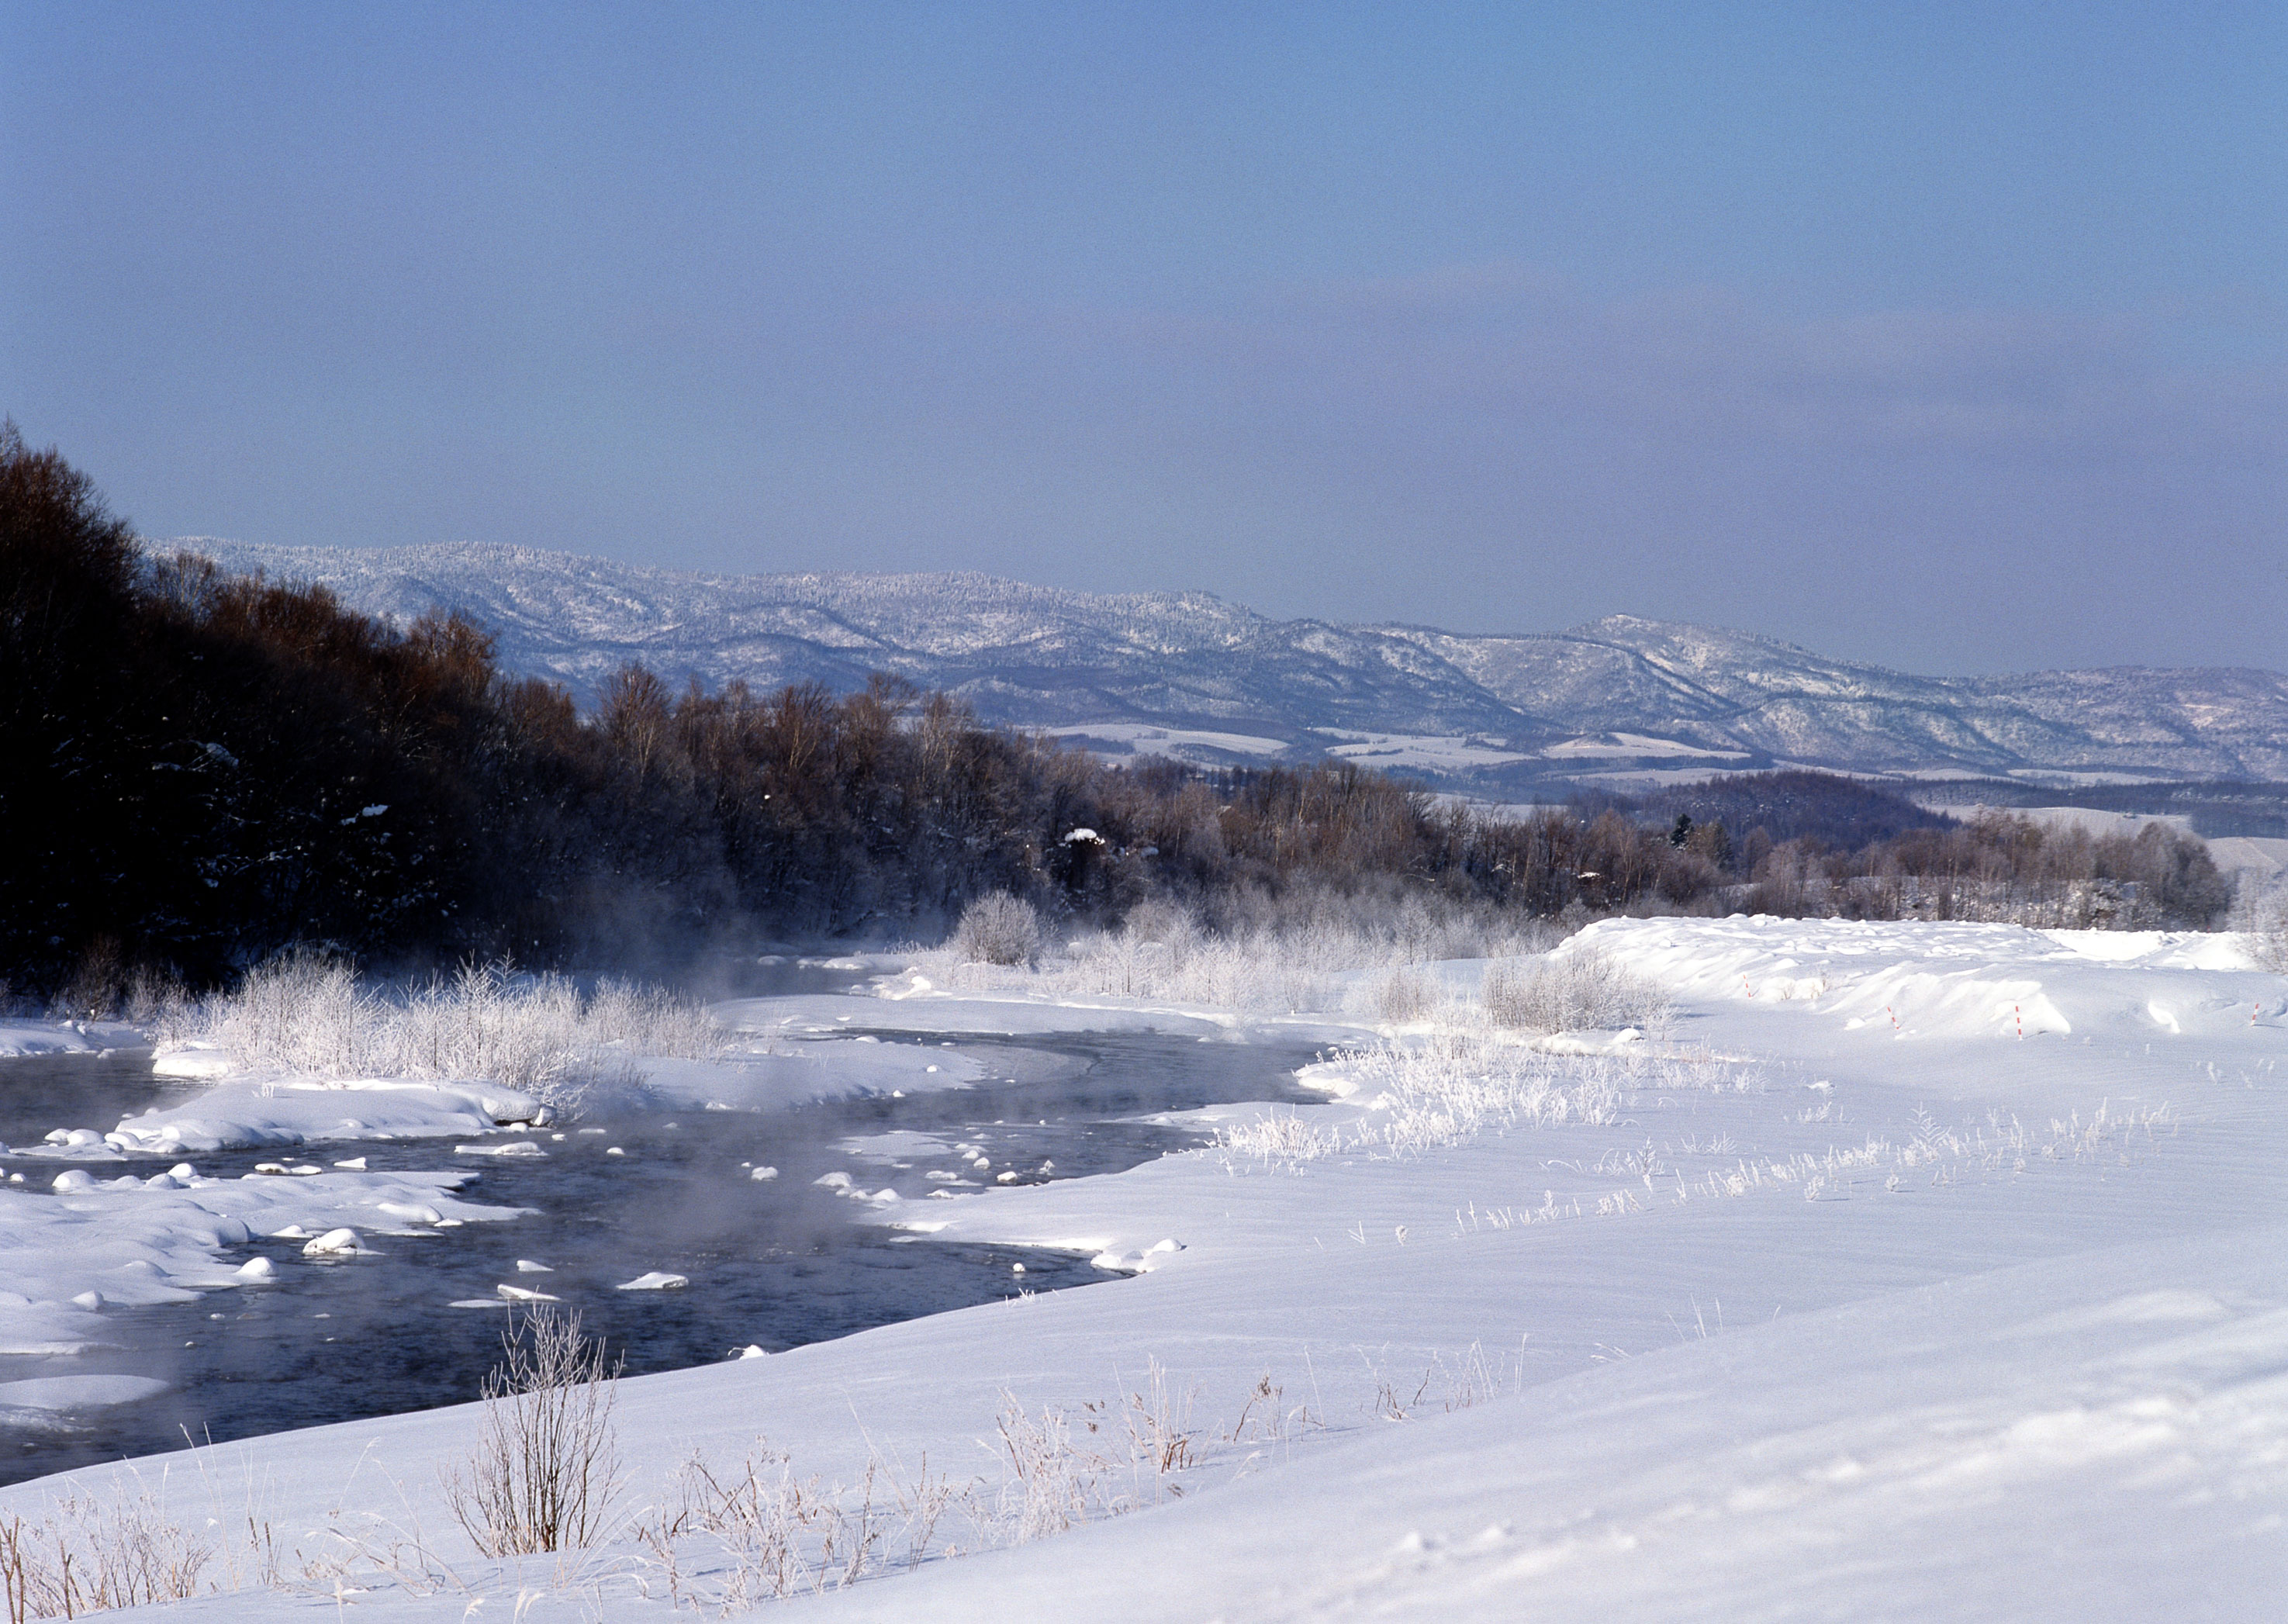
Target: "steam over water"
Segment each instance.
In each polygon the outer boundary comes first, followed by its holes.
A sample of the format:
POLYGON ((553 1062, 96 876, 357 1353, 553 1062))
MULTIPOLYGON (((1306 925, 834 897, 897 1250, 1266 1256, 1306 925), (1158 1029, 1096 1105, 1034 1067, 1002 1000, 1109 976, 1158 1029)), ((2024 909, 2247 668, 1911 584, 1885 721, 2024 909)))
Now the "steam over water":
MULTIPOLYGON (((453 1302, 492 1298, 502 1282, 547 1290, 577 1310, 633 1375, 717 1360, 751 1343, 774 1351, 1014 1295, 1018 1261, 1028 1290, 1055 1290, 1105 1279, 1084 1260, 1028 1249, 943 1243, 855 1222, 849 1203, 813 1184, 822 1173, 846 1168, 862 1187, 926 1199, 930 1168, 962 1170, 953 1156, 899 1156, 904 1167, 858 1161, 837 1146, 847 1137, 907 1129, 981 1145, 997 1170, 1053 1164, 1057 1179, 1116 1171, 1201 1141, 1189 1132, 1121 1119, 1235 1100, 1297 1097, 1291 1072, 1311 1057, 1305 1048, 1125 1034, 959 1041, 989 1080, 965 1090, 832 1102, 781 1113, 663 1113, 599 1123, 605 1135, 539 1136, 545 1159, 457 1158, 448 1139, 312 1146, 313 1161, 363 1154, 369 1168, 476 1171, 462 1195, 488 1205, 535 1208, 531 1216, 416 1236, 373 1235, 366 1244, 385 1255, 325 1262, 303 1257, 300 1240, 259 1240, 226 1255, 231 1265, 264 1254, 279 1265, 275 1287, 210 1291, 194 1303, 103 1311, 115 1348, 68 1361, 0 1357, 0 1382, 38 1374, 111 1373, 161 1377, 170 1390, 139 1403, 57 1418, 53 1427, 0 1428, 0 1483, 181 1446, 472 1400, 498 1351, 504 1310, 452 1308, 453 1302), (687 1290, 619 1292, 618 1284, 655 1269, 689 1277, 687 1290), (754 1181, 747 1163, 775 1165, 776 1180, 754 1181), (554 1273, 518 1273, 517 1259, 545 1262, 554 1273)), ((0 1139, 24 1144, 59 1124, 104 1126, 159 1096, 144 1056, 0 1061, 0 1139)), ((276 1149, 190 1156, 202 1175, 231 1178, 280 1153, 276 1149)), ((12 1166, 43 1186, 60 1164, 18 1161, 12 1166)), ((940 1037, 881 1034, 882 1042, 939 1044, 940 1037)))

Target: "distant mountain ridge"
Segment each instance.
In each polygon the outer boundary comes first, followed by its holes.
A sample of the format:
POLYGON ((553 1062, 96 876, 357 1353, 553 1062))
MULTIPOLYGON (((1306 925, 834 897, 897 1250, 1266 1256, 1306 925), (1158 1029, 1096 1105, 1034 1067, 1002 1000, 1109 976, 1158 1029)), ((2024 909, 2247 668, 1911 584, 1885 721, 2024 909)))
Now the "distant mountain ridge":
POLYGON ((1981 678, 1932 678, 1833 660, 1768 637, 1617 615, 1562 632, 1473 636, 1419 627, 1275 620, 1204 593, 1086 594, 973 574, 802 574, 735 575, 665 570, 518 547, 465 543, 382 550, 298 548, 190 538, 152 546, 201 552, 226 569, 324 583, 351 606, 403 622, 431 608, 461 608, 495 630, 506 668, 560 680, 584 695, 623 661, 639 660, 677 683, 775 685, 814 679, 846 690, 881 669, 962 695, 989 719, 1086 737, 1104 749, 1156 749, 1207 758, 1337 754, 1498 788, 1590 776, 1673 777, 1788 763, 1882 775, 2288 779, 2288 676, 2256 669, 2117 668, 1981 678))

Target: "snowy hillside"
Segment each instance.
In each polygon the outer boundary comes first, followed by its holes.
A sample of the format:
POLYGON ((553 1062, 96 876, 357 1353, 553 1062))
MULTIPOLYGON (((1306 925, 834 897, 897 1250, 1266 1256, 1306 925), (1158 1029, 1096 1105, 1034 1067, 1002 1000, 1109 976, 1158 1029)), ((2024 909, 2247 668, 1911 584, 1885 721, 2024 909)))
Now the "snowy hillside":
POLYGON ((1768 638, 1617 615, 1561 633, 1473 637, 1422 628, 1275 621, 1205 594, 1085 595, 969 574, 723 575, 662 570, 520 548, 466 544, 371 551, 277 547, 189 538, 179 543, 234 569, 324 582, 355 607, 405 619, 436 606, 464 608, 497 630, 507 665, 586 690, 625 660, 640 660, 673 678, 767 685, 812 679, 846 689, 884 669, 962 694, 989 719, 1047 727, 1114 749, 1164 749, 1211 759, 1328 750, 1419 771, 1495 776, 1511 783, 1593 772, 1704 772, 1785 762, 1874 772, 2288 779, 2288 677, 2260 670, 2115 669, 1985 678, 1928 678, 1830 659, 1768 638))

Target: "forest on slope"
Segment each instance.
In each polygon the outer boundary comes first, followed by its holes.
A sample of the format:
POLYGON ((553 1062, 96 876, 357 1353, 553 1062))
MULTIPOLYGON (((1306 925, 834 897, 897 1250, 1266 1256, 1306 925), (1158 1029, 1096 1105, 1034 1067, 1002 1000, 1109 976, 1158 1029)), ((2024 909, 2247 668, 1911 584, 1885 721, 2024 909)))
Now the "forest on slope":
POLYGON ((396 969, 478 957, 539 965, 666 968, 760 940, 934 936, 976 898, 1007 891, 1063 920, 1112 921, 1147 898, 1181 903, 1215 930, 1296 909, 1382 907, 1408 891, 1463 907, 1580 919, 1616 912, 1776 912, 2213 927, 2232 899, 2199 844, 2156 826, 2134 839, 2052 834, 2009 816, 1955 824, 1868 785, 1815 773, 1717 780, 1688 803, 1582 802, 1503 818, 1351 764, 1212 771, 1155 757, 1116 766, 1038 734, 983 725, 962 703, 886 676, 842 694, 819 685, 675 691, 640 664, 621 668, 584 710, 559 685, 501 671, 487 629, 450 612, 396 627, 349 610, 322 587, 227 574, 199 557, 150 558, 84 475, 54 450, 29 449, 12 423, 0 434, 0 968, 18 994, 96 1010, 142 977, 215 985, 291 946, 314 947, 396 969))

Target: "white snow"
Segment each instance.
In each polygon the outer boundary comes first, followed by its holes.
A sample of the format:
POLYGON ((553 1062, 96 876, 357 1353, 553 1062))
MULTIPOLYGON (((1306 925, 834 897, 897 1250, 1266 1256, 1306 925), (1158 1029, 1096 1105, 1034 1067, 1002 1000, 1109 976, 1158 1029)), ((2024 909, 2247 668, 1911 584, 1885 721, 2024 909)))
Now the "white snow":
POLYGON ((1077 740, 1085 744, 1098 742, 1127 744, 1135 753, 1188 757, 1204 752, 1244 756, 1277 756, 1290 748, 1284 741, 1265 736, 1194 729, 1172 728, 1136 723, 1106 722, 1054 726, 1042 730, 1053 737, 1077 740))
MULTIPOLYGON (((1575 939, 1675 999, 1665 1026, 1549 1041, 1458 1027, 1324 1058, 1308 1073, 1326 1104, 1219 1106, 1190 1117, 1222 1143, 1109 1176, 954 1191, 928 1203, 851 1201, 850 1216, 1007 1260, 1008 1302, 622 1384, 617 1414, 631 1508, 654 1504, 692 1452, 735 1471, 760 1427, 804 1477, 854 1485, 871 1454, 910 1475, 923 1454, 992 1501, 1023 1487, 1005 1467, 1011 1403, 1076 1440, 1061 1468, 1098 1485, 1076 1531, 1025 1543, 993 1508, 945 1542, 1004 1548, 897 1570, 801 1604, 811 1614, 887 1620, 1626 1617, 1665 1620, 2257 1618, 2276 1613, 2288 1528, 2288 982, 2250 969, 2234 939, 1736 918, 1607 922, 1575 939), (1072 1252, 1114 1278, 1084 1290, 1027 1295, 1010 1253, 1072 1252), (1124 1420, 1156 1413, 1186 1443, 1167 1479, 1140 1464, 1124 1420)), ((584 1562, 513 1569, 474 1560, 433 1485, 468 1451, 473 1412, 460 1408, 258 1440, 211 1455, 222 1475, 259 1482, 279 1527, 422 1526, 471 1591, 360 1570, 357 1617, 671 1618, 663 1571, 631 1534, 584 1562)), ((171 1618, 265 1620, 335 1603, 319 1586, 187 1603, 171 1618)), ((0 1195, 0 1207, 185 1202, 207 1192, 134 1185, 71 1196, 0 1195)), ((691 1548, 679 1581, 719 1597, 725 1556, 691 1548)), ((287 1201, 345 1177, 239 1180, 287 1201)), ((39 1512, 55 1485, 0 1493, 0 1508, 39 1512)))
POLYGON ((1446 772, 1505 764, 1530 759, 1529 755, 1470 736, 1386 733, 1329 727, 1315 727, 1310 732, 1339 741, 1327 747, 1325 754, 1336 759, 1357 762, 1384 770, 1446 772))
POLYGON ((1574 738, 1544 748, 1539 754, 1550 759, 1585 758, 1593 759, 1659 757, 1680 757, 1722 761, 1746 760, 1748 752, 1700 747, 1677 741, 1626 732, 1613 732, 1574 738))
POLYGON ((112 1023, 71 1021, 57 1022, 0 1018, 0 1058, 73 1054, 99 1054, 114 1049, 143 1047, 143 1039, 132 1028, 112 1023))

